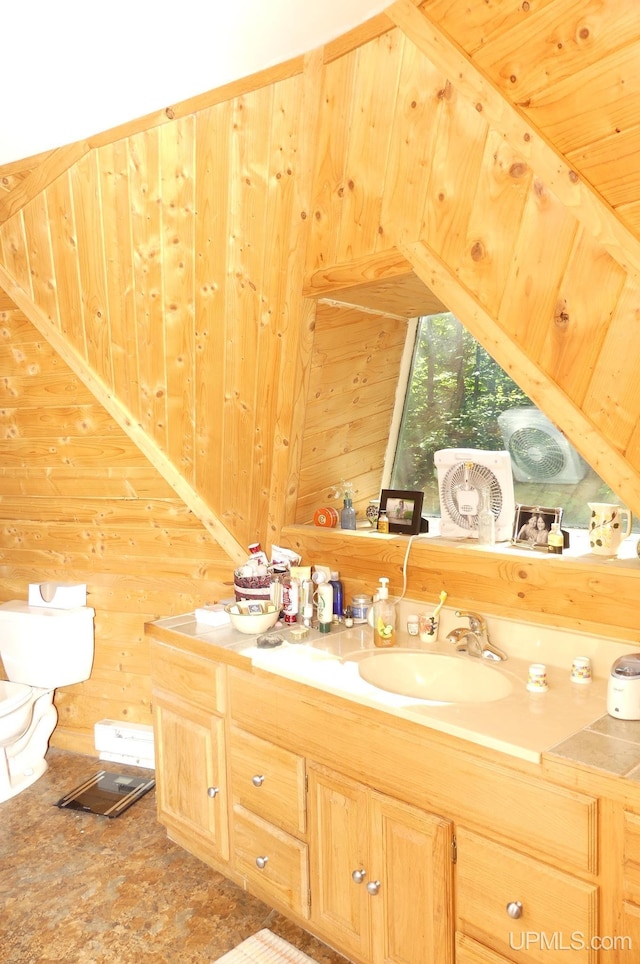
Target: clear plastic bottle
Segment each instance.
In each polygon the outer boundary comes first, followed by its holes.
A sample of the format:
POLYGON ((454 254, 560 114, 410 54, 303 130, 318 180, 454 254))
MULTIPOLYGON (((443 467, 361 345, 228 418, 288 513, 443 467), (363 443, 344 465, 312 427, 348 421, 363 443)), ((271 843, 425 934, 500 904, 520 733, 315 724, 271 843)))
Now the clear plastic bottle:
POLYGON ((394 603, 390 601, 388 590, 388 578, 382 576, 379 580, 380 584, 377 595, 378 596, 373 608, 373 623, 374 635, 373 639, 375 647, 390 647, 396 644, 396 608, 394 603))

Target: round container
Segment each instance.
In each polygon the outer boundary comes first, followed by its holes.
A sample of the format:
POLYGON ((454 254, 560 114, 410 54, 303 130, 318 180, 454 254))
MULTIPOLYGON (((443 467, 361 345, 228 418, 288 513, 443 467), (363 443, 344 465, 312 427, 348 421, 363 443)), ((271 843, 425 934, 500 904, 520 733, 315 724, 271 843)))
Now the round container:
POLYGON ((592 673, 591 660, 587 657, 575 657, 573 660, 571 670, 571 680, 576 683, 585 684, 591 683, 592 679, 592 673))
POLYGON ((538 663, 529 665, 527 686, 527 690, 531 692, 545 692, 548 688, 546 665, 538 663))
POLYGON ((332 507, 321 507, 314 512, 314 525, 321 527, 336 527, 338 522, 338 513, 336 509, 332 507))
POLYGON ((367 622, 369 611, 372 604, 372 597, 366 594, 357 594, 353 596, 351 605, 354 623, 363 623, 367 622))
POLYGON ((275 625, 279 617, 279 611, 272 605, 265 605, 265 609, 270 610, 265 612, 259 604, 253 603, 249 604, 256 609, 255 611, 244 613, 239 612, 238 603, 224 607, 229 616, 233 627, 243 634, 252 635, 260 635, 275 625))

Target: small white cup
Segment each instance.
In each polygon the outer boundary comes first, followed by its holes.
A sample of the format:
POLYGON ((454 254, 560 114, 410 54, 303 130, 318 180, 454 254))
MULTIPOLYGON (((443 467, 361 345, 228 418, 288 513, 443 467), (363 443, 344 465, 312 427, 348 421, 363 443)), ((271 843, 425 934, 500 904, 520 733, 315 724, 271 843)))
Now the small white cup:
POLYGON ((571 669, 571 680, 576 683, 581 684, 587 684, 592 682, 592 675, 591 660, 587 657, 574 657, 571 669))
POLYGON ((543 692, 548 689, 548 685, 546 669, 546 665, 539 663, 529 665, 527 686, 527 690, 531 692, 543 692))

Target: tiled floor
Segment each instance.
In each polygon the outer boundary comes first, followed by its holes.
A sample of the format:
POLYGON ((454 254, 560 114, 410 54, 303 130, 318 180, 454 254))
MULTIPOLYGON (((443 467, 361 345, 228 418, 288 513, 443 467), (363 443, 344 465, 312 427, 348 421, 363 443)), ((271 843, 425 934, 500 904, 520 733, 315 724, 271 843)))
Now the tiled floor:
POLYGON ((322 964, 344 964, 344 959, 167 839, 164 829, 156 821, 154 791, 149 792, 116 820, 55 807, 57 800, 99 769, 148 776, 150 772, 99 761, 91 757, 50 749, 48 754, 49 770, 30 789, 0 805, 0 961, 4 964, 106 964, 137 961, 208 964, 252 934, 266 926, 322 964))

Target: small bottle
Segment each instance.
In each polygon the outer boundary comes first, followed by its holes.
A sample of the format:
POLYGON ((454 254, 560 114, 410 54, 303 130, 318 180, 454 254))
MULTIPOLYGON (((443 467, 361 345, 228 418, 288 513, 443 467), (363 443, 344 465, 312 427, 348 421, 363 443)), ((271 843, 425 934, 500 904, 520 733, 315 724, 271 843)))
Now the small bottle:
POLYGON ((389 520, 385 509, 381 509, 378 517, 377 524, 377 530, 380 532, 389 533, 389 520))
POLYGON ((479 508, 477 519, 478 525, 478 545, 495 545, 495 517, 490 507, 490 493, 488 487, 484 487, 479 490, 480 499, 479 508))
POLYGON ((317 608, 318 628, 320 632, 327 633, 331 631, 331 626, 333 619, 333 588, 328 582, 319 584, 317 591, 317 608))
POLYGON ((554 554, 562 554, 564 546, 564 537, 562 532, 560 529, 560 524, 556 522, 551 524, 551 530, 548 537, 548 552, 554 554))
POLYGON ((342 507, 340 518, 341 529, 345 529, 356 530, 356 510, 353 508, 351 495, 345 492, 343 509, 342 507))
POLYGON ((388 587, 389 578, 381 577, 379 581, 378 597, 373 608, 374 646, 379 647, 390 647, 395 645, 396 639, 396 605, 389 600, 388 587))
POLYGON ((343 585, 339 577, 339 572, 335 571, 331 571, 329 583, 333 589, 333 622, 340 622, 343 615, 343 585))
POLYGON ((283 588, 283 604, 284 622, 287 624, 292 624, 297 622, 299 607, 299 581, 295 578, 286 578, 283 588))
POLYGON ((348 605, 344 607, 344 624, 346 628, 351 628, 354 623, 353 611, 351 606, 348 605))

